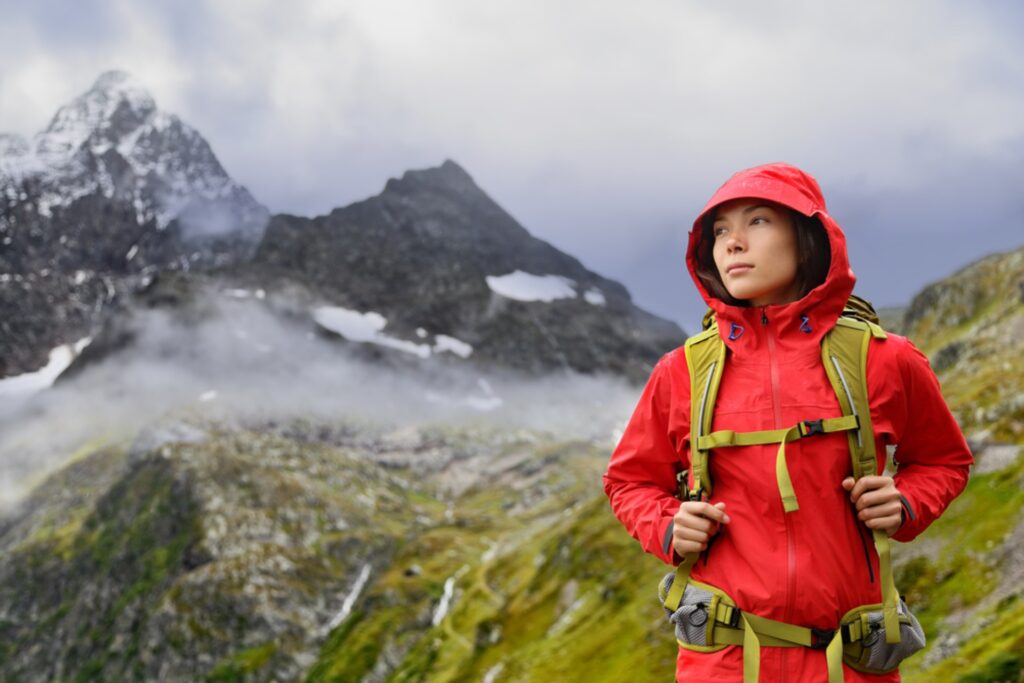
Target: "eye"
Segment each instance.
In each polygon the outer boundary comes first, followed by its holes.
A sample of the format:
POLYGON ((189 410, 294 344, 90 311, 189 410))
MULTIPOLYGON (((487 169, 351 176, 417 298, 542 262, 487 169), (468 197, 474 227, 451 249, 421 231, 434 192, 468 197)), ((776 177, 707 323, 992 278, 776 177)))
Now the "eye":
POLYGON ((713 236, 716 238, 720 237, 727 233, 727 228, 723 226, 714 226, 713 229, 713 236))
POLYGON ((753 225, 770 222, 768 216, 757 215, 752 218, 750 222, 752 226, 753 225))

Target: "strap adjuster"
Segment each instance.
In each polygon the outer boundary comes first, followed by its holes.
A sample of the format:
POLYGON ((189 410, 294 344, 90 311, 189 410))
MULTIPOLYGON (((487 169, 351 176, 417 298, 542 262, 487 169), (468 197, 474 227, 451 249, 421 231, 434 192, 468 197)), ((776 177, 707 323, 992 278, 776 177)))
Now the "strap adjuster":
POLYGON ((814 650, 824 650, 828 647, 836 633, 836 629, 820 629, 811 627, 810 629, 812 636, 811 644, 807 647, 814 650))
POLYGON ((816 420, 806 420, 801 422, 800 432, 803 437, 819 434, 825 434, 824 422, 823 418, 816 420))

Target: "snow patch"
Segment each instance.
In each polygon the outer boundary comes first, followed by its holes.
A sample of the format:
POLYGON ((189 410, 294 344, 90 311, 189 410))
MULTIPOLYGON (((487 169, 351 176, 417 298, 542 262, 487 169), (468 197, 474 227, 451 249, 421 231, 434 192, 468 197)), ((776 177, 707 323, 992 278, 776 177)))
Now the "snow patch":
POLYGON ((430 357, 431 352, 430 347, 386 335, 381 332, 388 322, 385 317, 375 312, 362 313, 340 307, 324 306, 313 309, 312 313, 315 321, 322 327, 339 334, 350 341, 370 343, 392 348, 424 358, 430 357))
POLYGON ((432 625, 436 627, 443 621, 449 610, 454 593, 454 588, 457 580, 469 569, 468 565, 463 565, 457 572, 445 581, 442 597, 435 609, 432 618, 432 625))
POLYGON ((487 276, 486 281, 491 290, 506 298, 521 301, 535 301, 548 302, 563 298, 573 298, 577 296, 574 287, 575 281, 566 277, 555 275, 548 275, 540 276, 517 270, 511 273, 501 276, 487 276))
POLYGON ((590 288, 583 294, 585 301, 593 305, 600 305, 602 306, 606 304, 606 300, 603 293, 598 288, 590 288))
POLYGON ((577 599, 569 606, 552 626, 547 630, 547 635, 554 635, 566 629, 572 622, 576 614, 585 603, 585 596, 577 599))
POLYGON ((435 342, 433 350, 438 353, 446 351, 453 353, 463 358, 469 357, 473 351, 473 347, 469 344, 448 335, 438 334, 435 338, 435 342))
POLYGON ((359 575, 349 592, 344 599, 340 610, 325 627, 323 631, 325 635, 340 625, 350 614, 355 602, 365 586, 370 575, 371 565, 368 563, 363 565, 359 575))
POLYGON ((64 372, 91 341, 91 337, 86 337, 72 344, 64 344, 50 351, 47 365, 36 371, 0 379, 0 397, 24 395, 38 392, 51 386, 60 374, 64 372))
POLYGON ((493 683, 502 672, 504 668, 504 663, 500 662, 499 663, 490 668, 485 674, 482 683, 493 683))

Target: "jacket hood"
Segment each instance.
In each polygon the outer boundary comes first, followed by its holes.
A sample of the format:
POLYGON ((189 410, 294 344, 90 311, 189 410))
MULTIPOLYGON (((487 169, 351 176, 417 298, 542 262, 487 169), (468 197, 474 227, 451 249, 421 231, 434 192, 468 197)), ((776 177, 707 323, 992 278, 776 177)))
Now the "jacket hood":
POLYGON ((856 278, 849 264, 845 236, 839 225, 827 212, 825 201, 817 182, 812 176, 789 164, 773 163, 740 171, 728 179, 715 193, 695 220, 689 236, 686 260, 688 269, 701 295, 715 314, 720 335, 732 351, 753 351, 759 346, 759 338, 765 336, 755 331, 769 320, 778 337, 811 342, 818 347, 823 335, 835 324, 853 290, 856 278), (696 258, 704 220, 718 205, 736 198, 751 198, 768 200, 790 208, 808 217, 816 217, 824 228, 830 245, 831 261, 825 281, 796 302, 752 308, 732 305, 711 295, 696 274, 696 258))

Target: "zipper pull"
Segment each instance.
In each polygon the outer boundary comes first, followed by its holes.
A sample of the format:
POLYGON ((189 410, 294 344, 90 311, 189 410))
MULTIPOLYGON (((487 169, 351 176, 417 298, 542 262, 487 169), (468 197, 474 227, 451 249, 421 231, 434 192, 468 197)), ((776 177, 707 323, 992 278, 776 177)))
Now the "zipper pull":
POLYGON ((765 307, 762 307, 762 311, 761 312, 762 314, 761 319, 762 325, 767 326, 769 321, 767 316, 765 307))

